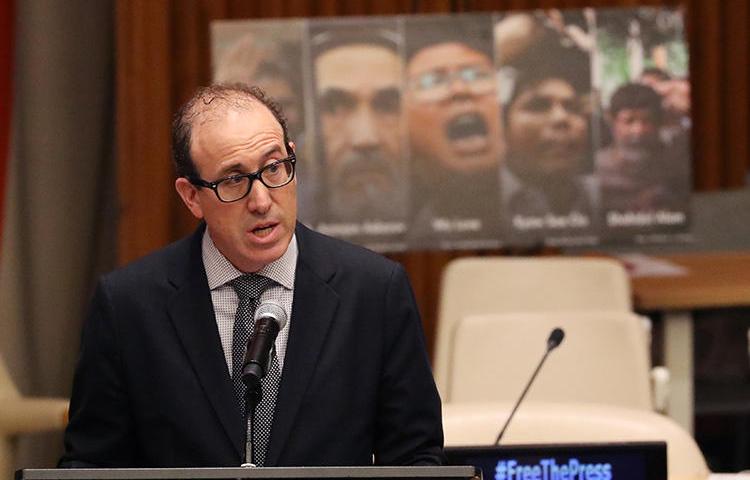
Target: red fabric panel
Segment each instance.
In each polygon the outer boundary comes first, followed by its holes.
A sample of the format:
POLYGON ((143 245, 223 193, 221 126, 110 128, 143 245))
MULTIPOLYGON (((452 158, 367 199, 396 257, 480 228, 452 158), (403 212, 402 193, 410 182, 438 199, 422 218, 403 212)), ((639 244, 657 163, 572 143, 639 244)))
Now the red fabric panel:
POLYGON ((14 26, 14 0, 9 0, 0 1, 0 241, 2 237, 4 212, 4 200, 5 200, 10 142, 12 110, 12 93, 14 26))

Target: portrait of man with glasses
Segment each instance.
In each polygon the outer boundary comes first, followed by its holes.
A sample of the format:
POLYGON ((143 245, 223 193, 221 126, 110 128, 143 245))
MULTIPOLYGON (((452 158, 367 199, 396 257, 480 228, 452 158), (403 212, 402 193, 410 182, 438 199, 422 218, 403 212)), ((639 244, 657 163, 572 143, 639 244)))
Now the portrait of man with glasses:
POLYGON ((70 405, 70 419, 65 435, 64 467, 237 467, 247 462, 259 466, 440 465, 443 440, 440 402, 431 372, 417 306, 406 273, 400 265, 363 248, 315 232, 297 221, 297 151, 280 108, 258 88, 239 85, 214 85, 200 89, 176 114, 172 132, 177 194, 200 223, 194 234, 100 278, 84 327, 70 405), (253 311, 272 302, 287 318, 269 352, 269 366, 254 416, 245 408, 242 372, 248 344, 253 338, 253 311))
POLYGON ((436 17, 413 17, 406 20, 407 55, 405 108, 407 113, 413 184, 413 222, 409 239, 414 246, 460 248, 461 244, 445 243, 457 239, 465 239, 478 247, 483 239, 488 247, 499 243, 498 196, 498 164, 503 150, 499 107, 493 66, 491 21, 488 16, 436 17))

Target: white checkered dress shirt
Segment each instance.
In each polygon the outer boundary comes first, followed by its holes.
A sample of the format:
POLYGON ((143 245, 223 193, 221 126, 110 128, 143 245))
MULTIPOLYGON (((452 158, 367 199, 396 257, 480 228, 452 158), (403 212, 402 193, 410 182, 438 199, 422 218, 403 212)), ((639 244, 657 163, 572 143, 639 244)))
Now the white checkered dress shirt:
MULTIPOLYGON (((230 377, 232 373, 232 350, 233 328, 239 300, 235 291, 230 282, 243 274, 217 249, 211 238, 207 227, 202 239, 202 256, 207 278, 222 346, 230 377)), ((298 253, 296 235, 293 236, 287 250, 280 258, 264 267, 256 273, 274 280, 277 284, 265 291, 260 297, 260 301, 273 300, 279 303, 287 314, 287 323, 279 333, 275 345, 280 369, 282 371, 291 322, 293 293, 298 253)))

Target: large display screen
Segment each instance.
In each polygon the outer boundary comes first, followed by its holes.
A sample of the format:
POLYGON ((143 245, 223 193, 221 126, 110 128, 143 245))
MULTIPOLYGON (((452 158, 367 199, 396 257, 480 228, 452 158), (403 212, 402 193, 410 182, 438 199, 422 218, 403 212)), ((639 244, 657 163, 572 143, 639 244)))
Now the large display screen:
POLYGON ((297 178, 300 220, 320 231, 382 251, 495 248, 501 246, 593 246, 605 243, 641 243, 673 241, 688 230, 691 183, 689 67, 682 12, 675 8, 543 10, 510 13, 223 21, 212 24, 213 81, 260 85, 284 107, 298 159, 297 178))

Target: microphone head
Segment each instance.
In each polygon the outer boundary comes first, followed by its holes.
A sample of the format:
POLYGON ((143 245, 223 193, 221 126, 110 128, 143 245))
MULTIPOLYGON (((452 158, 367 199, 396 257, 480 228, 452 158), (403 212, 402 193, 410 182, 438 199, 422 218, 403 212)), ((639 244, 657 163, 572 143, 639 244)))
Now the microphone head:
POLYGON ((287 322, 287 315, 284 309, 278 302, 271 300, 267 300, 260 304, 257 308, 254 316, 253 323, 255 323, 261 318, 271 318, 277 322, 279 331, 283 329, 287 322))
POLYGON ((565 335, 563 329, 556 327, 550 334, 547 341, 547 350, 550 351, 559 346, 563 340, 565 335))

